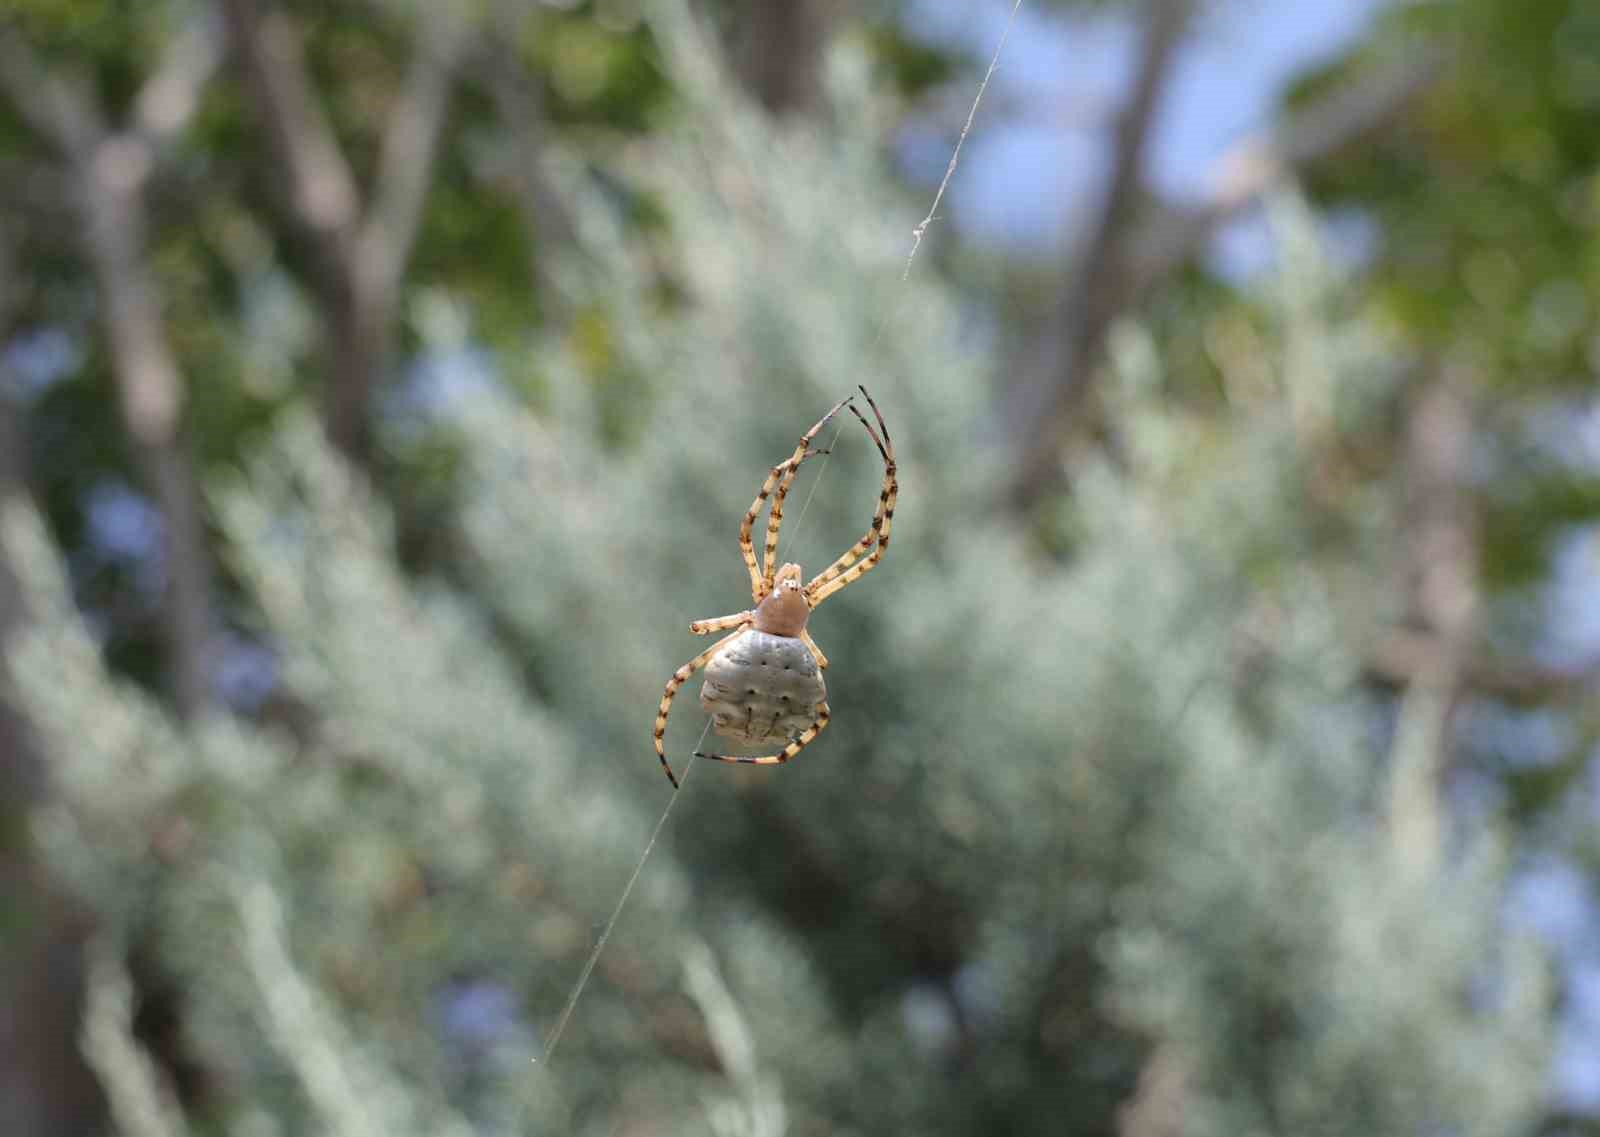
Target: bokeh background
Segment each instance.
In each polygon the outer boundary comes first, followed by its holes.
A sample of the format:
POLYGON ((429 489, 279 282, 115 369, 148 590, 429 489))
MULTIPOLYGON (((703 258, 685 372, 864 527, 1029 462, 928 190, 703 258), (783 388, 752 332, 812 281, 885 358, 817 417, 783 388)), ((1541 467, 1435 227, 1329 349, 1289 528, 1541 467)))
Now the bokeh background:
MULTIPOLYGON (((676 0, 8 0, 0 14, 0 1133, 46 1137, 590 1134, 1582 1135, 1600 1133, 1600 609, 1594 524, 1600 519, 1600 7, 1586 0, 1024 1, 950 187, 904 280, 905 261, 1010 12, 1001 0, 723 2, 676 0), (902 487, 890 548, 878 569, 817 611, 834 724, 786 768, 695 767, 552 1057, 546 1053, 566 1000, 669 799, 648 735, 664 679, 703 645, 685 626, 747 604, 735 529, 767 469, 857 382, 872 389, 896 438, 902 487)), ((783 555, 818 569, 863 532, 882 476, 871 442, 849 418, 791 497, 783 555)), ((667 734, 682 765, 705 723, 689 687, 667 734)))

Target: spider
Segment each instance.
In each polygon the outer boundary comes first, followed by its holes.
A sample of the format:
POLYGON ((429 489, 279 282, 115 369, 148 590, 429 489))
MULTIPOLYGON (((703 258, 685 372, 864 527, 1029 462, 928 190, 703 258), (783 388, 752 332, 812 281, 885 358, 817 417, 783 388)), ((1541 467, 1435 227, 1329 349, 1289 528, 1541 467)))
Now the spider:
POLYGON ((717 761, 763 765, 782 764, 793 758, 825 728, 831 718, 821 673, 829 662, 805 627, 812 609, 877 566, 888 546, 898 487, 892 442, 881 412, 864 387, 860 387, 882 431, 882 437, 853 404, 853 395, 839 402, 801 437, 792 455, 771 470, 740 526, 739 545, 751 579, 753 609, 689 624, 691 632, 697 635, 734 630, 676 670, 666 684, 654 725, 654 746, 663 769, 675 789, 680 785, 665 755, 663 739, 671 704, 679 689, 703 666, 707 672, 699 700, 719 735, 751 743, 786 740, 779 753, 754 757, 695 752, 693 756, 717 761), (827 452, 810 447, 817 434, 843 408, 848 408, 867 430, 885 463, 884 483, 870 526, 864 535, 826 569, 803 586, 799 564, 775 565, 784 500, 804 459, 827 452), (771 496, 763 560, 757 564, 751 533, 762 505, 771 496))

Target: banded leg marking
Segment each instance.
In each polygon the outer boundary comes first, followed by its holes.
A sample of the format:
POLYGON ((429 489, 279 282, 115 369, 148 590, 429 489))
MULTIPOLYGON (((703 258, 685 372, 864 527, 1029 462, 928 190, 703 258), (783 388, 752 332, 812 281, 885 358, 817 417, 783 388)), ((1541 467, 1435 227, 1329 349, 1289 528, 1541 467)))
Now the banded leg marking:
POLYGON ((875 522, 878 528, 876 545, 868 556, 831 581, 823 585, 810 599, 813 608, 873 569, 881 559, 889 542, 891 525, 897 498, 897 483, 891 480, 885 496, 880 498, 880 516, 875 522))
POLYGON ((819 668, 825 670, 829 665, 829 661, 818 644, 812 638, 808 629, 801 628, 800 637, 802 641, 815 658, 819 668))
POLYGON ((789 459, 773 467, 740 526, 740 548, 751 577, 753 602, 759 603, 772 587, 779 527, 782 516, 782 504, 800 464, 807 458, 826 451, 810 449, 810 443, 820 431, 851 399, 847 398, 836 405, 802 436, 789 459), (752 530, 762 505, 775 489, 779 491, 769 518, 763 563, 757 563, 752 540, 752 530))
POLYGON ((869 571, 881 558, 887 546, 898 492, 897 469, 891 438, 880 410, 865 389, 861 387, 882 431, 882 438, 852 404, 850 408, 873 440, 885 462, 885 479, 870 528, 854 545, 806 585, 805 592, 813 607, 869 571), (867 559, 856 563, 865 554, 867 559))
POLYGON ((762 565, 756 558, 752 537, 752 530, 762 506, 776 487, 785 482, 786 477, 791 479, 800 462, 806 457, 814 455, 817 451, 805 451, 797 458, 792 457, 772 468, 740 525, 739 538, 740 549, 751 578, 753 602, 759 603, 767 593, 768 587, 762 565))
POLYGON ((713 644, 687 663, 679 667, 667 682, 659 704, 653 732, 654 748, 668 779, 676 789, 679 783, 665 755, 663 739, 671 704, 679 689, 702 667, 726 645, 743 633, 743 627, 713 644))
POLYGON ((711 619, 695 621, 689 625, 690 633, 697 635, 705 635, 738 627, 752 622, 754 617, 753 609, 711 619))
MULTIPOLYGON (((799 467, 798 461, 777 488, 769 515, 763 559, 764 585, 769 592, 774 586, 777 567, 777 553, 784 502, 791 488, 799 467)), ((800 439, 800 447, 806 447, 841 408, 850 405, 852 395, 838 403, 800 439)), ((809 450, 807 455, 829 453, 824 449, 809 450)))
POLYGON ((789 743, 780 754, 754 757, 732 755, 710 754, 696 751, 694 756, 723 762, 732 763, 764 765, 775 765, 785 763, 794 757, 826 727, 830 718, 829 706, 824 702, 818 708, 818 719, 798 737, 789 743))

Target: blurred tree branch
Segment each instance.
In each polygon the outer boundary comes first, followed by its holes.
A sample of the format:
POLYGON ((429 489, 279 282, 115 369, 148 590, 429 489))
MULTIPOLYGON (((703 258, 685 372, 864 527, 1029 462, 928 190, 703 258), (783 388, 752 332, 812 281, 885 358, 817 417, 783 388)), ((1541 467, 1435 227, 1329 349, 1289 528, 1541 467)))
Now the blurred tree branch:
POLYGON ((1215 165, 1209 194, 1196 206, 1171 205, 1152 216, 1135 243, 1125 273, 1126 296, 1131 302, 1199 252, 1219 226, 1245 209, 1281 179, 1340 150, 1367 133, 1388 123, 1437 77, 1444 62, 1439 55, 1422 52, 1339 89, 1287 118, 1285 123, 1265 134, 1248 137, 1231 147, 1215 165))
POLYGON ((1022 387, 1011 411, 1011 423, 1021 439, 1021 453, 1013 492, 1018 505, 1030 504, 1052 480, 1060 437, 1087 395, 1089 372, 1097 359, 1107 330, 1121 308, 1122 292, 1113 282, 1120 276, 1143 182, 1144 156, 1158 108, 1191 14, 1189 0, 1146 0, 1142 7, 1139 55, 1129 95, 1115 126, 1110 162, 1086 243, 1058 312, 1050 375, 1022 387))
POLYGON ((162 62, 141 88, 135 100, 132 130, 146 146, 155 151, 163 150, 176 141, 193 117, 203 90, 220 64, 223 48, 221 33, 209 12, 184 27, 166 50, 162 62))
POLYGON ((1208 196, 1198 205, 1139 206, 1143 191, 1139 159, 1162 82, 1155 69, 1168 69, 1175 40, 1182 32, 1173 0, 1150 0, 1140 73, 1118 127, 1107 185, 1085 254, 1080 258, 1058 322, 1059 335, 1045 373, 1018 389, 1007 417, 1023 443, 1013 486, 1014 503, 1026 507, 1056 479, 1058 449, 1081 415, 1110 325, 1150 289, 1200 252, 1219 226, 1243 211, 1279 180, 1338 151, 1360 137, 1388 123, 1439 75, 1444 60, 1435 53, 1421 52, 1316 101, 1265 135, 1249 137, 1230 149, 1217 163, 1208 196))
POLYGON ((761 3, 740 5, 733 53, 734 65, 742 81, 768 111, 777 114, 801 113, 814 108, 820 88, 819 69, 833 7, 831 0, 789 0, 785 3, 761 3))
POLYGON ((1120 1137, 1179 1137, 1183 1131, 1183 1119, 1189 1108, 1188 1087, 1192 1074, 1173 1043, 1160 1044, 1152 1053, 1141 1070, 1135 1092, 1117 1111, 1117 1130, 1120 1137))
MULTIPOLYGON (((1584 701, 1600 695, 1600 658, 1566 666, 1555 666, 1532 661, 1510 661, 1468 657, 1461 662, 1460 680, 1465 692, 1488 696, 1514 706, 1532 706, 1546 703, 1584 701)), ((1394 629, 1381 638, 1366 654, 1366 670, 1373 679, 1403 687, 1442 668, 1449 650, 1436 635, 1411 629, 1394 629)))
POLYGON ((326 428, 332 441, 351 459, 364 466, 371 458, 371 402, 387 366, 401 280, 412 250, 431 179, 455 74, 469 41, 464 6, 452 1, 422 7, 409 71, 383 131, 377 175, 365 202, 353 171, 319 103, 298 32, 287 12, 271 0, 223 0, 230 34, 270 148, 287 175, 290 219, 305 235, 319 260, 314 287, 323 301, 332 355, 326 393, 326 428))
POLYGON ((108 127, 90 85, 81 75, 47 65, 14 27, 0 28, 0 85, 30 128, 57 151, 67 168, 81 223, 80 239, 94 274, 122 418, 135 456, 163 517, 166 590, 163 607, 171 694, 180 716, 192 717, 208 702, 211 582, 194 471, 182 432, 183 380, 163 324, 159 286, 146 261, 146 188, 165 148, 183 131, 220 57, 209 22, 196 21, 180 34, 134 100, 133 125, 120 130, 108 127))
POLYGON ((1401 843, 1412 862, 1431 865, 1442 847, 1442 791, 1453 751, 1453 719, 1467 680, 1470 648, 1481 601, 1477 554, 1479 539, 1474 508, 1468 489, 1474 437, 1474 416, 1469 394, 1472 385, 1460 366, 1447 363, 1436 366, 1413 393, 1406 411, 1403 461, 1407 542, 1406 591, 1414 622, 1431 632, 1433 650, 1422 656, 1404 691, 1388 807, 1394 839, 1401 843))
MULTIPOLYGON (((1445 691, 1445 712, 1467 694, 1479 694, 1518 706, 1591 699, 1600 688, 1600 658, 1560 668, 1530 660, 1487 660, 1473 644, 1482 590, 1478 552, 1482 543, 1470 480, 1476 433, 1471 397, 1475 378, 1447 362, 1420 383, 1405 411, 1406 532, 1408 539, 1405 588, 1410 606, 1410 627, 1390 628, 1366 654, 1366 670, 1377 679, 1408 689, 1419 683, 1445 691)), ((1448 737, 1442 735, 1434 761, 1434 781, 1448 773, 1448 737)))
POLYGON ((500 0, 494 11, 495 32, 483 46, 488 82, 499 118, 509 134, 516 204, 528 244, 530 264, 528 277, 538 288, 537 300, 546 314, 560 311, 564 292, 552 269, 552 257, 538 255, 539 243, 570 244, 573 234, 572 223, 557 193, 542 171, 545 116, 538 87, 529 80, 515 52, 521 23, 528 10, 519 0, 500 0))

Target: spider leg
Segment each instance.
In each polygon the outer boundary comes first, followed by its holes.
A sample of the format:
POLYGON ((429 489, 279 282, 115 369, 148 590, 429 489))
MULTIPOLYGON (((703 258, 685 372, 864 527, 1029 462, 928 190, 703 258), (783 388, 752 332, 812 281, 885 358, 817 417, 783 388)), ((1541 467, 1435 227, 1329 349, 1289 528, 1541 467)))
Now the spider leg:
POLYGON ((887 546, 898 492, 897 469, 892 442, 887 426, 875 402, 862 386, 862 391, 873 411, 882 432, 882 437, 852 404, 850 408, 868 432, 885 462, 885 478, 870 528, 854 545, 806 585, 805 592, 809 603, 814 607, 873 568, 881 558, 887 546), (856 563, 864 554, 867 558, 856 563))
MULTIPOLYGON (((770 591, 773 587, 778 566, 777 559, 780 526, 783 515, 783 506, 798 471, 799 462, 796 462, 777 488, 769 515, 763 559, 763 576, 766 590, 770 591)), ((853 395, 838 403, 801 438, 800 445, 806 446, 843 406, 850 405, 853 395)), ((828 453, 826 450, 810 450, 808 454, 828 453)))
POLYGON ((690 633, 697 635, 704 635, 739 627, 753 621, 754 614, 753 610, 745 611, 711 619, 695 621, 689 625, 690 633))
POLYGON ((740 525, 739 540, 741 552, 751 578, 753 602, 758 603, 765 597, 768 587, 762 565, 756 558, 752 538, 753 527, 763 504, 777 486, 782 485, 787 494, 787 483, 804 457, 815 455, 817 451, 809 450, 802 453, 799 459, 791 458, 773 467, 740 525))
POLYGON ((820 647, 812 638, 808 630, 802 628, 800 635, 802 641, 816 659, 819 669, 826 669, 830 663, 820 647))
POLYGON ((679 783, 666 758, 663 739, 671 704, 679 689, 689 680, 693 673, 705 665, 725 646, 745 631, 741 628, 713 644, 687 663, 678 668, 667 682, 659 704, 653 732, 655 750, 667 777, 676 790, 679 783))
POLYGON ((782 504, 800 464, 807 458, 825 451, 810 449, 810 442, 841 408, 851 401, 847 398, 836 405, 802 436, 790 458, 772 468, 740 526, 739 540, 741 551, 751 577, 753 601, 759 603, 772 586, 779 527, 782 516, 782 504), (752 538, 752 529, 763 504, 776 488, 778 492, 769 518, 763 566, 756 559, 752 538))
POLYGON ((827 726, 830 718, 829 706, 824 702, 818 708, 818 717, 815 722, 776 755, 752 757, 711 754, 696 751, 694 756, 718 761, 732 763, 767 765, 783 764, 793 758, 827 726))

